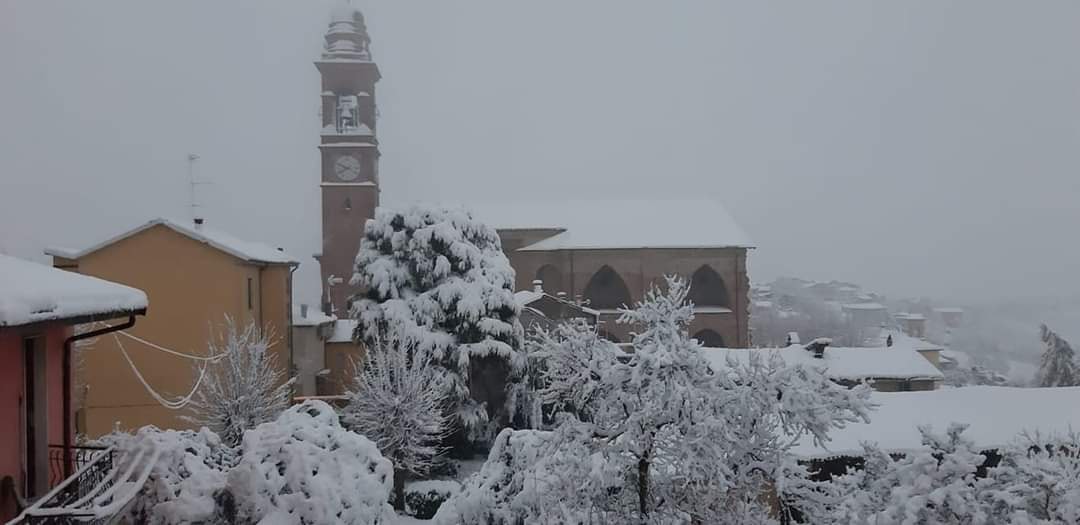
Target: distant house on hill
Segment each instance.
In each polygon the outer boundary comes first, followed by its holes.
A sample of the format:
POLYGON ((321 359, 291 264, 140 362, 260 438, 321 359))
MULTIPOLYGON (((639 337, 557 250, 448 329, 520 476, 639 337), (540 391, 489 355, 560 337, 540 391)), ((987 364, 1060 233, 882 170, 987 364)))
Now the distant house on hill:
POLYGON ((634 327, 615 324, 620 306, 633 306, 655 284, 662 284, 664 274, 677 274, 689 279, 696 317, 690 327, 691 335, 709 344, 736 347, 749 346, 749 283, 746 267, 746 254, 754 245, 726 211, 715 202, 704 200, 668 201, 659 199, 642 201, 563 201, 548 203, 521 202, 480 205, 473 210, 476 218, 498 229, 503 249, 517 273, 517 289, 527 289, 533 280, 541 280, 545 289, 554 294, 564 293, 567 300, 581 303, 599 312, 600 322, 609 337, 617 342, 628 342, 634 327))
POLYGON ((136 317, 146 313, 148 303, 146 294, 139 290, 104 280, 72 273, 0 254, 0 425, 4 429, 0 434, 0 523, 16 516, 19 500, 32 501, 74 473, 75 444, 74 405, 71 388, 73 354, 76 343, 135 325, 136 317), (75 334, 73 325, 89 325, 90 329, 75 334))
POLYGON ((79 372, 84 391, 78 431, 93 438, 112 431, 117 426, 126 430, 152 424, 162 428, 190 428, 192 424, 181 419, 182 411, 167 408, 157 401, 154 394, 174 398, 192 391, 194 360, 160 348, 183 354, 206 355, 208 340, 218 336, 227 315, 238 324, 253 322, 270 331, 276 340, 271 348, 278 364, 288 373, 292 361, 291 328, 292 274, 299 262, 278 248, 240 239, 198 222, 194 224, 164 219, 156 219, 80 250, 52 248, 45 252, 53 257, 55 267, 128 285, 145 291, 155 307, 138 326, 117 335, 99 338, 79 372))

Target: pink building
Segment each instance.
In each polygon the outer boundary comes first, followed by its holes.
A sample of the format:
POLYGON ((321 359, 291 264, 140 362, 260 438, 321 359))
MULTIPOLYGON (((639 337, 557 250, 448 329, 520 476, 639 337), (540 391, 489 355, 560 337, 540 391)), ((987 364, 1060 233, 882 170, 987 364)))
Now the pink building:
POLYGON ((77 341, 132 326, 136 315, 145 315, 147 300, 145 293, 132 288, 0 254, 0 429, 0 517, 0 523, 13 518, 28 501, 42 496, 52 487, 71 475, 74 465, 74 409, 71 404, 72 348, 77 341), (83 324, 88 329, 74 335, 75 324, 83 324))

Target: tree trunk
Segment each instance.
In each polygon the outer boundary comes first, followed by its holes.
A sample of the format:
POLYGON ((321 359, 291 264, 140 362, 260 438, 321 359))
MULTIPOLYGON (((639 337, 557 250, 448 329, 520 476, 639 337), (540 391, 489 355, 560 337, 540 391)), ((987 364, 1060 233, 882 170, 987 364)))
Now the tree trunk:
POLYGON ((396 510, 401 511, 405 511, 405 500, 404 495, 405 477, 406 473, 402 470, 396 469, 394 471, 393 487, 394 493, 394 501, 393 505, 396 510))
POLYGON ((643 524, 648 513, 649 470, 650 466, 648 456, 645 456, 638 460, 638 487, 639 513, 643 524))

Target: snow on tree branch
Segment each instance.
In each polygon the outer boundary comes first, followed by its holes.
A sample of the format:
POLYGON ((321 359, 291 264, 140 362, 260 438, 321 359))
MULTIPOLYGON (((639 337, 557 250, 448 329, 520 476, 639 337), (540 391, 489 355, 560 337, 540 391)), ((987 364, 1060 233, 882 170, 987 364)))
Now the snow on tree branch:
POLYGON ((272 334, 249 322, 240 330, 231 318, 226 318, 225 330, 218 340, 211 340, 209 344, 210 355, 224 355, 222 359, 208 364, 200 363, 196 366, 195 374, 208 367, 202 384, 192 397, 189 407, 192 413, 186 419, 200 425, 205 425, 221 437, 226 444, 232 446, 239 444, 245 430, 274 419, 289 406, 293 379, 287 379, 285 371, 270 351, 272 334))

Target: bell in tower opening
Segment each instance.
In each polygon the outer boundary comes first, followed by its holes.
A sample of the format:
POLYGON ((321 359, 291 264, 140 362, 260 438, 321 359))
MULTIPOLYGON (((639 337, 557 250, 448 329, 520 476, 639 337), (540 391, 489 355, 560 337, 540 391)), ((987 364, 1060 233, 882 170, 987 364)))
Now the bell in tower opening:
POLYGON ((358 97, 354 95, 342 95, 338 97, 337 110, 337 133, 349 133, 357 130, 359 121, 359 108, 358 97))

